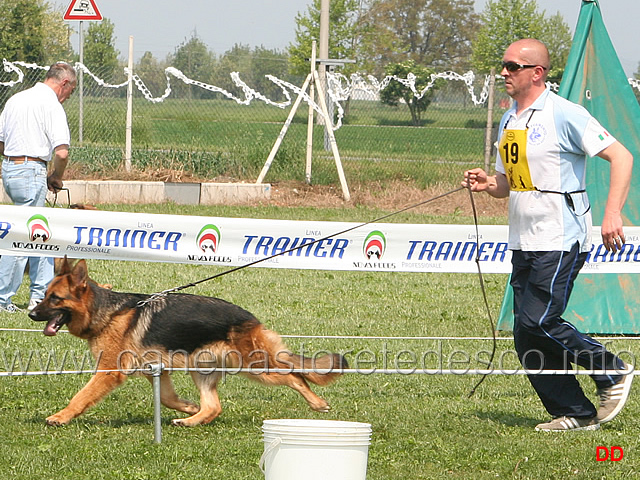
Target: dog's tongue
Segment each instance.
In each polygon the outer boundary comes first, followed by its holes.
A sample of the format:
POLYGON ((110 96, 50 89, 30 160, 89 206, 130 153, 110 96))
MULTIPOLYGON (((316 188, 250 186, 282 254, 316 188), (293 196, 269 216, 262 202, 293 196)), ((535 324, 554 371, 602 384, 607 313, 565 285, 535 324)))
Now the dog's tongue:
POLYGON ((58 329, 56 325, 56 320, 51 320, 46 326, 43 331, 44 335, 49 336, 55 336, 57 333, 58 329))

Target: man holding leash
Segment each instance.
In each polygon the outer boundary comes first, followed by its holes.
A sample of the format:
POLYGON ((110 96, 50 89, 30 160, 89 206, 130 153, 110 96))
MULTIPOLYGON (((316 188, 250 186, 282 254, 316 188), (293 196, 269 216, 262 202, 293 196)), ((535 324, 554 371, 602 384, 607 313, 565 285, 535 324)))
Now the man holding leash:
MULTIPOLYGON (((44 81, 11 97, 0 115, 0 154, 4 157, 2 165, 2 177, 5 190, 15 205, 44 207, 47 189, 57 193, 63 186, 62 177, 68 161, 70 137, 66 114, 62 106, 76 88, 76 71, 69 65, 60 61, 49 68, 44 81), (51 162, 52 168, 48 174, 48 166, 51 162)), ((20 310, 10 301, 21 284, 27 262, 31 281, 29 310, 33 309, 44 297, 48 285, 54 275, 53 257, 30 257, 3 255, 0 259, 0 310, 13 313, 20 310)))
POLYGON ((504 78, 506 91, 515 101, 513 107, 505 113, 500 123, 496 175, 490 176, 480 168, 465 171, 462 185, 474 192, 484 191, 496 198, 509 197, 509 248, 512 252, 512 276, 515 347, 523 367, 529 371, 569 369, 569 362, 594 370, 609 370, 612 374, 591 376, 596 383, 600 404, 598 410, 586 397, 575 375, 527 375, 552 420, 535 426, 540 431, 594 430, 617 415, 626 403, 633 377, 622 360, 592 338, 581 333, 562 317, 576 277, 591 248, 591 218, 589 202, 585 190, 586 157, 599 156, 610 163, 610 186, 601 230, 603 242, 608 251, 617 252, 625 241, 621 212, 629 190, 633 160, 629 151, 609 134, 584 108, 554 94, 545 84, 550 65, 548 50, 542 42, 534 39, 522 39, 511 44, 504 53, 501 74, 504 78))

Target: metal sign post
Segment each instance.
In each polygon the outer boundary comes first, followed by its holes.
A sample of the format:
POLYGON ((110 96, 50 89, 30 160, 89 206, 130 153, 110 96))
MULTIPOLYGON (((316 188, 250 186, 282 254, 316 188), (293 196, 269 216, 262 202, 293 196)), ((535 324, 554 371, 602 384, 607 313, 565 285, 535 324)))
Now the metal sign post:
MULTIPOLYGON (((83 48, 84 39, 83 36, 83 20, 101 21, 103 18, 94 0, 71 0, 71 1, 62 19, 69 21, 79 21, 79 62, 84 65, 83 48)), ((83 144, 83 71, 78 72, 79 119, 78 130, 79 130, 78 137, 79 145, 83 144)))

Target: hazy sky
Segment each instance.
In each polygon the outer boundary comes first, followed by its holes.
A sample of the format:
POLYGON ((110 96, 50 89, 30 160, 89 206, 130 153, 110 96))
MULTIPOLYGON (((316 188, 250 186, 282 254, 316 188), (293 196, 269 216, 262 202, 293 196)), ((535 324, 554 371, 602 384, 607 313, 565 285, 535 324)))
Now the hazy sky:
MULTIPOLYGON (((294 41, 295 17, 298 12, 305 13, 312 0, 191 0, 184 2, 173 0, 94 0, 100 12, 115 24, 116 46, 123 58, 127 57, 129 36, 134 36, 134 56, 137 60, 144 52, 149 51, 162 60, 180 44, 191 37, 194 32, 219 56, 237 43, 283 50, 288 44, 294 41)), ((599 4, 610 36, 626 73, 631 76, 637 69, 640 56, 637 46, 640 42, 640 30, 637 25, 640 14, 640 0, 600 0, 599 4)), ((573 33, 576 24, 582 0, 537 0, 540 10, 545 10, 548 15, 560 12, 573 33)), ((476 12, 481 12, 487 0, 475 0, 476 12)), ((72 0, 56 0, 51 2, 66 8, 72 0)), ((73 49, 78 50, 78 37, 72 36, 73 49)), ((68 22, 77 30, 79 22, 68 22)), ((89 24, 86 20, 83 24, 85 31, 89 24)))

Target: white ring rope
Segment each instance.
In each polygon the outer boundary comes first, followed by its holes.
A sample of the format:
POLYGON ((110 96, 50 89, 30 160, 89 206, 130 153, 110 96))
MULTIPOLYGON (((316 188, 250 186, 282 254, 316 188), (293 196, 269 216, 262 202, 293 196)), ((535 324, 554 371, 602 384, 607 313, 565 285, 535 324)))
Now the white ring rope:
MULTIPOLYGON (((393 374, 410 375, 414 374, 437 375, 553 375, 640 375, 639 371, 634 368, 627 370, 574 370, 565 369, 557 370, 527 370, 522 368, 510 369, 473 369, 469 368, 461 369, 448 369, 440 368, 430 369, 422 368, 396 369, 382 368, 352 369, 348 368, 332 370, 328 369, 258 368, 233 368, 219 367, 202 368, 180 367, 161 367, 162 372, 197 372, 203 374, 219 373, 228 374, 251 374, 255 375, 268 374, 290 374, 294 373, 307 374, 327 374, 332 373, 370 375, 377 374, 393 374)), ((14 372, 0 372, 0 377, 43 376, 74 374, 122 373, 126 375, 142 374, 151 375, 149 369, 93 369, 91 370, 32 371, 14 372)))
MULTIPOLYGON (((520 368, 515 369, 493 368, 476 369, 468 368, 452 369, 415 367, 406 369, 396 368, 378 368, 374 367, 365 369, 361 368, 354 368, 336 369, 343 373, 348 374, 355 373, 363 375, 380 374, 398 374, 405 375, 416 374, 439 375, 516 375, 529 374, 552 375, 581 375, 625 374, 639 375, 633 367, 630 371, 618 370, 571 370, 567 369, 557 370, 537 370, 533 371, 520 368)), ((310 373, 325 374, 334 371, 330 369, 261 368, 191 367, 167 367, 163 365, 160 370, 170 372, 196 372, 204 374, 209 374, 214 372, 226 374, 271 374, 310 373)), ((0 372, 0 377, 43 376, 74 374, 122 373, 127 375, 138 374, 150 374, 151 372, 139 367, 134 367, 127 369, 99 369, 65 370, 15 371, 0 372)), ((327 336, 305 335, 280 335, 284 338, 333 339, 432 340, 493 340, 488 337, 416 337, 362 336, 327 336)), ((40 329, 0 328, 0 331, 11 332, 18 332, 41 333, 40 329)), ((615 339, 626 340, 637 340, 639 337, 601 337, 611 340, 615 339)), ((498 337, 497 340, 513 340, 513 337, 498 337)), ((69 333, 65 329, 60 333, 69 333)))
MULTIPOLYGON (((343 335, 312 335, 290 334, 280 334, 281 338, 321 339, 346 339, 369 340, 449 340, 453 341, 458 340, 462 341, 473 340, 493 340, 493 337, 469 336, 375 336, 343 335)), ((596 336, 591 337, 598 340, 626 340, 635 341, 640 340, 640 336, 607 336, 601 337, 596 336)), ((1 327, 0 332, 17 332, 42 333, 42 329, 11 328, 1 327)), ((504 337, 496 337, 497 340, 513 340, 513 336, 506 336, 504 337)), ((59 333, 70 333, 66 330, 60 330, 59 333)))

